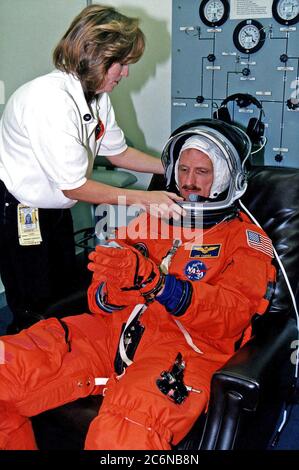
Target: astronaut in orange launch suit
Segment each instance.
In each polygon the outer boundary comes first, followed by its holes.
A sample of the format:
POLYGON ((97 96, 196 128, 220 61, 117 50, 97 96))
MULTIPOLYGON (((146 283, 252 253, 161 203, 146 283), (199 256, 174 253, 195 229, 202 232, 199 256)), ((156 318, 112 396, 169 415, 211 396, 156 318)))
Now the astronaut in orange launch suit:
POLYGON ((0 449, 37 449, 29 417, 88 395, 103 394, 104 398, 97 417, 91 422, 85 444, 85 449, 126 449, 169 450, 186 435, 198 417, 207 408, 211 375, 233 355, 237 344, 249 339, 252 316, 266 312, 275 281, 271 240, 239 210, 238 201, 247 188, 240 159, 250 155, 250 143, 243 132, 225 124, 226 134, 222 134, 212 120, 204 120, 173 135, 164 148, 162 159, 164 163, 167 187, 174 185, 184 198, 185 219, 187 223, 166 221, 144 213, 130 223, 128 227, 120 228, 115 242, 107 246, 98 246, 90 256, 89 268, 93 271, 93 278, 87 294, 91 313, 65 317, 61 320, 54 318, 43 320, 16 335, 1 337, 0 392, 0 449), (229 132, 235 137, 230 140, 229 132))

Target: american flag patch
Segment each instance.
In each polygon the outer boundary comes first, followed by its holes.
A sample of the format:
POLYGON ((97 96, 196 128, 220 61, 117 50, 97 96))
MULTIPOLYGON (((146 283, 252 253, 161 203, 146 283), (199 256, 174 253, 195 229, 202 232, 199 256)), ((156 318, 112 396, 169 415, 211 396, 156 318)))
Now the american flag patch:
POLYGON ((256 232, 250 230, 246 230, 247 240, 248 245, 253 248, 262 252, 273 258, 274 257, 272 244, 271 240, 267 237, 256 232))

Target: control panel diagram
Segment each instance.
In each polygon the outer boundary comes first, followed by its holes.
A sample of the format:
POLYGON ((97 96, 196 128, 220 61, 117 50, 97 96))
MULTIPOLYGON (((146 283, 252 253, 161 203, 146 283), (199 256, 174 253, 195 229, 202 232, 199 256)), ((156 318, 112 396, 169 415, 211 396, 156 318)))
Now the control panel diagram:
POLYGON ((235 122, 244 128, 252 137, 257 150, 252 163, 293 167, 299 167, 299 151, 298 144, 299 124, 299 0, 173 0, 173 18, 172 29, 173 33, 172 56, 172 130, 189 120, 214 116, 227 122, 235 122))

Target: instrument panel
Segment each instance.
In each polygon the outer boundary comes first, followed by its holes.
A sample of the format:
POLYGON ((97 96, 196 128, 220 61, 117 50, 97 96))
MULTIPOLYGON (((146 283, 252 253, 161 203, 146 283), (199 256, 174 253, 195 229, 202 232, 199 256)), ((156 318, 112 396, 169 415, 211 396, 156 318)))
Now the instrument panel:
POLYGON ((200 2, 199 13, 201 19, 204 24, 208 26, 219 26, 223 24, 228 19, 230 6, 227 0, 204 0, 200 2))
POLYGON ((298 0, 274 0, 272 7, 273 18, 279 23, 285 25, 292 25, 298 23, 299 19, 299 4, 298 0))
MULTIPOLYGON (((297 136, 299 129, 299 0, 282 0, 246 2, 242 0, 173 0, 172 43, 172 130, 189 120, 203 117, 212 117, 215 110, 227 96, 238 93, 248 93, 260 101, 263 108, 263 119, 267 142, 262 152, 256 153, 253 164, 277 165, 299 167, 297 136)), ((234 103, 229 103, 228 108, 233 119, 246 129, 250 118, 258 116, 258 110, 253 106, 240 108, 234 103)))
POLYGON ((263 26, 260 22, 253 20, 250 19, 239 22, 233 32, 233 41, 236 48, 241 52, 245 54, 252 54, 258 51, 263 45, 266 37, 263 26))

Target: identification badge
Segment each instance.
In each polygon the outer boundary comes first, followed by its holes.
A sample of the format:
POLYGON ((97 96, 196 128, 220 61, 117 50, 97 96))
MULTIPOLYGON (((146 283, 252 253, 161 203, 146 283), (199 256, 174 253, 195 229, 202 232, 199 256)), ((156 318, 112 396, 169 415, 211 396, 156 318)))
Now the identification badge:
POLYGON ((40 244, 42 241, 39 222, 39 215, 38 208, 34 208, 26 206, 22 204, 18 204, 17 210, 18 228, 19 244, 23 246, 36 245, 40 244))

